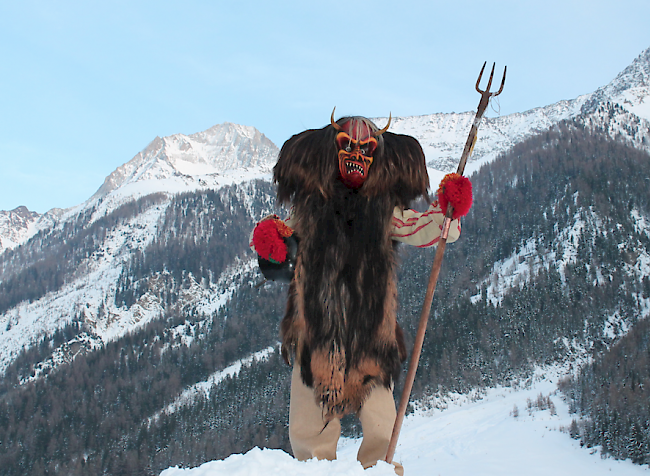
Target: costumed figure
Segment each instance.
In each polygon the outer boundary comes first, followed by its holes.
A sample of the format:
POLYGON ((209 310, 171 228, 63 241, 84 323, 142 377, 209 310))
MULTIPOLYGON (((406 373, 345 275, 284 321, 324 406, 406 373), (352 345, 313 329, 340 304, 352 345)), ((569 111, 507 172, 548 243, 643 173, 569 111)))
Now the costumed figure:
MULTIPOLYGON (((289 431, 294 456, 299 459, 335 459, 341 416, 356 412, 362 426, 363 438, 357 457, 366 469, 385 457, 396 413, 392 390, 406 356, 403 334, 397 322, 396 246, 398 242, 424 247, 435 245, 439 239, 444 218, 444 211, 436 201, 423 213, 406 208, 415 199, 427 195, 429 180, 423 150, 414 137, 386 132, 391 122, 381 130, 365 117, 344 117, 335 122, 333 112, 331 123, 322 129, 307 130, 290 138, 282 147, 274 172, 279 202, 292 205, 291 216, 285 222, 274 216, 263 218, 252 233, 251 246, 260 256, 260 263, 292 270, 287 307, 281 326, 282 352, 287 363, 293 362, 289 431)), ((466 214, 471 204, 471 183, 464 177, 452 173, 442 181, 438 200, 451 201, 456 211, 455 218, 466 214)), ((447 241, 454 242, 461 232, 459 222, 454 220, 447 241)), ((401 465, 394 462, 397 474, 404 474, 401 465)))

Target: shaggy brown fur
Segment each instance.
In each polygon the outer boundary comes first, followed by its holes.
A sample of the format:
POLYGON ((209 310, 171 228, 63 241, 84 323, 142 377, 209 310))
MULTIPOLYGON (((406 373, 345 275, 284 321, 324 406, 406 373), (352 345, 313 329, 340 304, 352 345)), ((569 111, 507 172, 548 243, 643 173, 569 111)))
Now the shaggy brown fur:
POLYGON ((287 309, 281 327, 283 354, 287 360, 294 353, 305 384, 314 388, 316 399, 323 407, 327 419, 358 411, 373 388, 378 385, 390 387, 397 377, 406 353, 401 330, 396 321, 397 298, 395 273, 396 251, 390 236, 394 206, 405 208, 415 198, 426 194, 429 181, 423 151, 415 138, 386 132, 381 136, 367 180, 359 190, 349 189, 339 181, 335 128, 329 125, 323 129, 309 130, 290 138, 282 148, 274 173, 279 201, 293 204, 296 233, 300 240, 295 275, 290 287, 287 309))

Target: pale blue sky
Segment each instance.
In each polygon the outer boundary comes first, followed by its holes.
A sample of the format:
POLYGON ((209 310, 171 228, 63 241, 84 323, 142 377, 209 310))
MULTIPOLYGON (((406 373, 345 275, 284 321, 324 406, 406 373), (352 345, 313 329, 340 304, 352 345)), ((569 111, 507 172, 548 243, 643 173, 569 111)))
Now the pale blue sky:
POLYGON ((115 168, 129 160, 157 136, 198 132, 225 121, 254 126, 280 146, 291 135, 305 129, 326 125, 334 105, 339 115, 404 116, 475 110, 479 98, 472 86, 484 60, 508 66, 508 81, 499 102, 501 114, 519 112, 589 93, 610 81, 650 45, 650 0, 455 1, 451 2, 392 0, 335 2, 281 1, 89 1, 38 1, 0 2, 0 211, 23 205, 38 212, 77 205, 91 196, 115 168))

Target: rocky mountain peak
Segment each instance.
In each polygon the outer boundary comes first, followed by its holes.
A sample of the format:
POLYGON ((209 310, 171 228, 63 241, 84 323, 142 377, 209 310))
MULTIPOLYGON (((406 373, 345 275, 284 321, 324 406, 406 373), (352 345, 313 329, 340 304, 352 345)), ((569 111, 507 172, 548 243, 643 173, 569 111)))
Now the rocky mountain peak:
POLYGON ((14 247, 21 243, 33 233, 31 229, 40 216, 37 212, 33 212, 29 210, 24 206, 20 206, 10 211, 0 211, 0 252, 14 247))
POLYGON ((646 87, 650 86, 650 47, 643 52, 612 81, 609 85, 605 87, 611 89, 619 91, 639 87, 646 87))
MULTIPOLYGON (((155 180, 169 180, 177 182, 180 178, 187 186, 179 188, 193 188, 189 182, 208 176, 212 178, 223 177, 233 172, 254 169, 261 173, 270 171, 277 157, 278 149, 266 136, 254 128, 226 122, 212 127, 204 131, 189 135, 177 134, 161 138, 157 137, 143 150, 128 162, 119 167, 105 179, 104 183, 92 198, 101 198, 120 188, 140 182, 155 180)), ((176 192, 179 187, 171 187, 176 192)))
POLYGON ((26 219, 30 219, 34 217, 34 216, 38 216, 38 214, 39 213, 30 211, 24 206, 20 206, 9 212, 12 214, 16 217, 18 217, 26 219))
POLYGON ((650 100, 646 99, 650 96, 650 47, 644 51, 629 65, 622 71, 608 84, 597 89, 586 103, 583 109, 583 113, 591 113, 595 111, 600 104, 609 102, 613 103, 616 102, 622 105, 631 112, 647 120, 650 120, 650 100))

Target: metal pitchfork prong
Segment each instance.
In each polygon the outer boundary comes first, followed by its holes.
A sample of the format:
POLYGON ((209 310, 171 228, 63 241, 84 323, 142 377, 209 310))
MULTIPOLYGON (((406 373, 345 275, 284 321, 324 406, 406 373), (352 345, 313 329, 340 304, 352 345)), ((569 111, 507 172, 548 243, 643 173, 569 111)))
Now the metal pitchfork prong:
POLYGON ((493 64, 487 87, 485 91, 480 89, 480 82, 487 62, 485 62, 482 68, 476 83, 476 90, 481 94, 489 93, 490 96, 491 97, 499 95, 503 90, 505 82, 507 67, 508 66, 504 67, 504 73, 500 87, 500 89, 495 93, 490 93, 489 92, 492 82, 494 76, 495 68, 495 62, 493 64))
POLYGON ((463 151, 457 171, 459 175, 463 174, 466 163, 473 149, 477 136, 477 131, 481 120, 488 105, 490 99, 499 95, 503 91, 506 78, 507 67, 504 67, 504 72, 500 87, 497 92, 490 92, 495 70, 495 63, 493 63, 487 86, 485 90, 480 90, 480 84, 487 62, 484 62, 475 86, 481 97, 476 115, 463 151))
POLYGON ((487 86, 485 90, 480 90, 480 84, 487 62, 485 62, 481 70, 478 78, 476 84, 476 91, 480 93, 482 97, 479 106, 479 111, 481 111, 481 105, 484 111, 488 103, 490 98, 497 96, 502 93, 505 83, 506 75, 507 67, 508 66, 504 67, 504 72, 501 84, 499 90, 496 92, 490 92, 491 87, 494 76, 495 68, 495 63, 493 63, 487 86))

